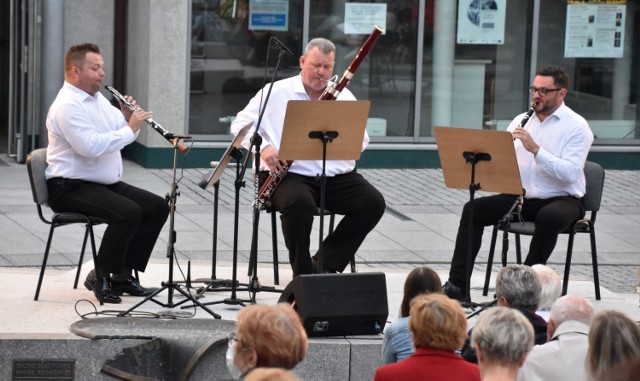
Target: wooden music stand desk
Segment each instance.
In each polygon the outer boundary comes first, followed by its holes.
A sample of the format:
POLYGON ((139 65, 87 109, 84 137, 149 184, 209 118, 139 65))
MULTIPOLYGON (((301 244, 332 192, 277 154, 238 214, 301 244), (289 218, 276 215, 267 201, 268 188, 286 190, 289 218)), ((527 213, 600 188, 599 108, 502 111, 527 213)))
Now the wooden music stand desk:
POLYGON ((466 297, 465 302, 472 306, 470 298, 470 286, 471 270, 473 266, 472 242, 473 232, 473 204, 475 191, 481 189, 485 191, 517 195, 522 195, 523 191, 512 135, 506 131, 482 130, 435 126, 434 131, 446 187, 460 189, 469 189, 470 197, 469 221, 467 253, 467 268, 466 297))
POLYGON ((318 263, 318 271, 322 271, 325 185, 326 178, 325 171, 326 160, 358 160, 361 155, 364 136, 371 101, 294 101, 288 102, 278 156, 279 160, 322 160, 322 173, 318 174, 321 180, 320 203, 320 217, 318 263))

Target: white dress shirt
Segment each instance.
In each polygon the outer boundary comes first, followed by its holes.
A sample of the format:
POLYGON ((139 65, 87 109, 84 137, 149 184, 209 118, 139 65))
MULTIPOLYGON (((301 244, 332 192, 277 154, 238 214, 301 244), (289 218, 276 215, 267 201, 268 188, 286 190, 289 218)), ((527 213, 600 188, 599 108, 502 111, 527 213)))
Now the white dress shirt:
POLYGON ((589 327, 585 324, 577 321, 569 320, 560 324, 555 331, 552 339, 544 344, 534 346, 527 356, 523 365, 518 372, 518 381, 576 381, 587 380, 585 364, 588 348, 588 337, 589 327))
MULTIPOLYGON (((311 100, 306 92, 300 75, 276 81, 273 85, 268 101, 267 107, 262 119, 259 132, 263 139, 261 151, 270 145, 279 150, 287 105, 289 100, 311 100)), ((251 137, 255 130, 259 116, 260 106, 264 104, 269 88, 268 84, 252 98, 244 109, 238 113, 231 126, 232 133, 236 134, 246 125, 253 124, 242 143, 245 148, 249 149, 251 137)), ((315 176, 322 173, 322 161, 296 160, 289 169, 290 172, 308 176, 315 176)), ((355 160, 327 160, 325 171, 328 177, 351 172, 355 167, 355 160)), ((355 96, 345 87, 336 100, 356 100, 355 96)), ((369 137, 365 130, 362 151, 369 144, 369 137)), ((262 159, 260 168, 264 170, 268 168, 262 159)))
POLYGON ((120 180, 123 172, 121 150, 135 140, 136 136, 128 125, 120 109, 114 107, 99 91, 93 96, 65 81, 48 113, 46 123, 48 131, 48 138, 46 178, 62 177, 72 179, 79 179, 102 184, 113 184, 120 180))
MULTIPOLYGON (((538 154, 534 157, 532 153, 526 150, 519 139, 514 142, 519 169, 523 187, 526 191, 525 197, 543 199, 559 196, 572 196, 578 198, 582 197, 585 193, 586 184, 583 169, 588 153, 594 138, 586 120, 563 103, 554 113, 541 122, 535 113, 531 117, 524 127, 540 147, 538 154)), ((509 124, 508 131, 513 131, 521 121, 524 114, 520 114, 509 124)))

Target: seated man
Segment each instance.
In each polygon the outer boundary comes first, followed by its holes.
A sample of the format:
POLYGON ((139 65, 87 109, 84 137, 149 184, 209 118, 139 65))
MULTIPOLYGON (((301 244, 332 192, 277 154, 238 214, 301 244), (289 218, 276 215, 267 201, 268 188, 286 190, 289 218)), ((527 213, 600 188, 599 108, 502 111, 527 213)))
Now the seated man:
MULTIPOLYGON (((317 269, 317 255, 312 259, 310 253, 310 238, 314 215, 320 203, 320 183, 316 177, 322 173, 322 160, 296 160, 271 196, 271 204, 281 214, 282 228, 294 276, 320 271, 325 272, 342 272, 351 260, 369 232, 375 227, 385 211, 385 202, 381 193, 356 171, 354 160, 327 160, 326 165, 325 209, 344 216, 333 233, 325 238, 323 248, 323 269, 317 269)), ((261 147, 261 169, 277 173, 283 171, 283 163, 278 159, 286 108, 289 100, 319 100, 333 71, 335 58, 335 45, 327 39, 317 38, 309 42, 299 60, 301 71, 299 75, 274 82, 272 89, 267 86, 259 91, 243 110, 239 112, 230 129, 236 135, 246 124, 253 124, 242 145, 247 148, 260 119, 259 134, 263 140, 261 147), (270 91, 270 97, 263 115, 260 114, 266 95, 270 91)), ((355 96, 347 89, 343 89, 336 101, 355 100, 355 96)), ((369 138, 366 132, 363 137, 362 150, 368 145, 369 138)))
POLYGON ((547 330, 547 343, 534 346, 523 365, 518 374, 518 381, 547 380, 587 380, 585 365, 588 347, 588 337, 589 325, 594 313, 594 306, 583 297, 575 295, 567 295, 560 298, 552 305, 547 330))
MULTIPOLYGON (((509 307, 519 310, 531 324, 533 326, 535 335, 535 344, 542 344, 546 342, 547 338, 547 322, 535 313, 539 304, 541 288, 540 282, 536 274, 529 266, 523 265, 508 265, 500 269, 496 279, 496 296, 498 306, 509 307)), ((472 328, 462 349, 462 357, 469 362, 478 363, 477 354, 471 344, 472 328)))
MULTIPOLYGON (((585 119, 563 104, 568 91, 570 79, 562 68, 548 65, 537 72, 530 90, 535 111, 527 121, 519 114, 508 127, 514 138, 514 145, 525 196, 520 214, 524 221, 535 221, 535 230, 525 262, 529 266, 539 263, 545 264, 555 247, 558 234, 584 215, 584 210, 579 198, 584 196, 586 183, 583 168, 594 137, 585 119), (517 127, 526 123, 521 129, 517 127)), ((473 225, 472 254, 474 261, 480 249, 484 227, 496 224, 510 209, 514 204, 517 196, 502 194, 474 199, 474 220, 469 222, 470 201, 464 206, 459 227, 448 282, 442 287, 448 296, 462 301, 466 299, 467 280, 468 238, 469 224, 473 225)))
MULTIPOLYGON (((98 46, 88 43, 71 46, 64 57, 65 81, 49 110, 46 122, 48 132, 47 163, 46 174, 50 207, 56 212, 73 212, 103 219, 107 224, 97 256, 97 269, 89 273, 83 285, 106 303, 121 303, 120 295, 124 293, 134 296, 147 296, 158 290, 154 288, 144 288, 131 274, 133 270, 144 271, 156 242, 169 213, 169 206, 164 198, 121 181, 123 170, 121 150, 135 140, 145 121, 153 115, 137 106, 135 112, 124 105, 118 110, 99 92, 104 76, 104 63, 98 46)), ((128 102, 136 107, 136 101, 126 96, 128 102)))

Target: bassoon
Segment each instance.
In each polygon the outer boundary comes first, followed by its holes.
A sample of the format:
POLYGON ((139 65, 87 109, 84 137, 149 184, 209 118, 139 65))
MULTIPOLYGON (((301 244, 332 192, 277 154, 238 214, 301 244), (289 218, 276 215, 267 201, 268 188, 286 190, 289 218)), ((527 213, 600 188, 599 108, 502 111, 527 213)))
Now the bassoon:
MULTIPOLYGON (((380 27, 375 25, 373 31, 365 41, 356 55, 337 83, 330 81, 322 94, 318 100, 336 100, 353 76, 355 72, 366 57, 380 36, 385 31, 380 27)), ((270 198, 275 189, 286 175, 293 161, 289 160, 283 166, 282 170, 278 172, 271 172, 260 188, 258 195, 258 204, 260 208, 270 207, 270 198)))

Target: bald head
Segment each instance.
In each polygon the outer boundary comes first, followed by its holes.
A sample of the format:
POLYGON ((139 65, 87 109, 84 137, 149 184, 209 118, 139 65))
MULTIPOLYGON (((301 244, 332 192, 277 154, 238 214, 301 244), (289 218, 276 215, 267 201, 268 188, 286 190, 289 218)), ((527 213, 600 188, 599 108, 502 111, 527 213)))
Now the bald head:
POLYGON ((585 324, 589 325, 594 312, 594 308, 592 304, 583 297, 576 295, 566 295, 556 300, 551 308, 550 316, 550 320, 555 321, 558 325, 563 322, 569 320, 579 321, 585 324))
POLYGON ((565 295, 556 300, 551 307, 550 316, 547 328, 547 337, 549 341, 553 337, 554 333, 558 326, 567 321, 577 321, 589 326, 594 313, 594 308, 592 304, 583 297, 576 295, 565 295))

